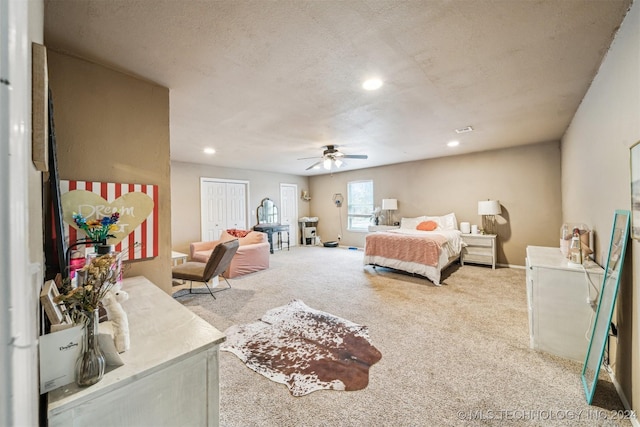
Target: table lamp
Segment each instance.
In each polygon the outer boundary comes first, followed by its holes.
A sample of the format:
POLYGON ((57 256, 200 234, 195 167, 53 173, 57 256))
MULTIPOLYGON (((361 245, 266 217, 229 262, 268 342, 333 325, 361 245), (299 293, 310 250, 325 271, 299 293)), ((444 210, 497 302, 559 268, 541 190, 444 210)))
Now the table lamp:
POLYGON ((482 216, 483 229, 486 234, 497 234, 497 230, 495 216, 501 214, 501 206, 499 200, 488 200, 484 201, 478 201, 478 215, 482 216))
POLYGON ((398 209, 397 204, 397 199, 383 199, 381 209, 387 211, 387 225, 393 225, 391 214, 389 211, 393 211, 398 209))

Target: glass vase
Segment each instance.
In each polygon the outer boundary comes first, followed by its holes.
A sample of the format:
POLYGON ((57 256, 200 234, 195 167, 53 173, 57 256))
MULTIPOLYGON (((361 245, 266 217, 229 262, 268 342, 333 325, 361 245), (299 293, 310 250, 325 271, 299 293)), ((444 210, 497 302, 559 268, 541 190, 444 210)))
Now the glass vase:
POLYGON ((92 385, 100 381, 104 374, 106 364, 104 356, 99 347, 98 340, 98 334, 99 314, 97 309, 92 312, 86 314, 84 325, 84 335, 82 352, 76 363, 76 381, 77 385, 83 387, 92 385))
MULTIPOLYGON (((116 261, 111 268, 115 270, 116 284, 119 288, 122 284, 123 275, 122 266, 122 259, 119 252, 115 252, 115 245, 110 245, 104 244, 98 244, 94 245, 96 251, 87 255, 85 264, 90 264, 95 259, 104 255, 110 254, 114 256, 116 261)), ((86 281, 86 276, 89 272, 85 270, 84 275, 78 273, 77 286, 83 286, 86 281)))

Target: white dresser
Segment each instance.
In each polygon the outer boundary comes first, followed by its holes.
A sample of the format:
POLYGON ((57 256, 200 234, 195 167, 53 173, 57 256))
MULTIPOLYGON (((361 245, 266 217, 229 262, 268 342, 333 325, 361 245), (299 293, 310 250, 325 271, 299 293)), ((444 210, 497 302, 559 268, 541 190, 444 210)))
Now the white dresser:
POLYGON ((140 426, 144 425, 163 426, 217 426, 219 422, 219 370, 218 357, 219 346, 226 336, 176 301, 144 277, 124 279, 123 289, 129 293, 129 299, 122 304, 128 315, 131 345, 129 350, 121 354, 124 365, 116 368, 108 367, 103 379, 95 385, 80 389, 73 382, 48 393, 48 426, 140 426))
POLYGON ((528 246, 526 252, 526 279, 529 319, 530 344, 532 348, 577 361, 584 362, 594 310, 589 303, 589 299, 597 301, 597 294, 593 286, 600 290, 602 283, 604 270, 594 262, 590 261, 583 267, 571 267, 558 248, 548 247, 528 246))

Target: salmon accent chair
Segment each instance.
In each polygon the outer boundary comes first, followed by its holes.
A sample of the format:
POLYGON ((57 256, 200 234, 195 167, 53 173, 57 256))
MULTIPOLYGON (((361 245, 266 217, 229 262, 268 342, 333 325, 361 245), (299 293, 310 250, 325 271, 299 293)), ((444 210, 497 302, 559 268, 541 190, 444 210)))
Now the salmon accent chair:
POLYGON ((203 242, 195 242, 190 244, 190 261, 206 262, 214 248, 220 243, 232 240, 237 239, 239 243, 239 247, 230 264, 225 272, 225 277, 232 278, 263 270, 269 268, 270 247, 268 241, 266 233, 254 231, 250 231, 243 237, 237 238, 224 230, 219 239, 215 241, 203 242))

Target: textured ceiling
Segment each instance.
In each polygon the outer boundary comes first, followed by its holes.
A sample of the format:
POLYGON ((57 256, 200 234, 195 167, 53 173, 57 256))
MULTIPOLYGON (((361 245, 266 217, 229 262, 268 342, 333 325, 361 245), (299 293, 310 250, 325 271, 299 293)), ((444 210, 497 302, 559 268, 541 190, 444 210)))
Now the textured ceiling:
POLYGON ((323 145, 335 144, 346 154, 368 154, 368 160, 351 159, 340 169, 353 169, 556 140, 561 138, 589 86, 629 6, 631 0, 431 0, 415 1, 339 0, 248 1, 144 0, 45 0, 45 42, 48 47, 101 63, 155 82, 170 89, 171 160, 312 176, 327 171, 304 171, 315 160, 297 160, 321 155, 323 145), (363 79, 378 75, 385 84, 374 93, 360 89, 363 79), (472 133, 456 134, 454 130, 469 125, 475 129, 472 133), (208 157, 202 152, 205 147, 213 147, 218 153, 208 157), (455 138, 461 144, 451 149, 445 144, 455 138))

